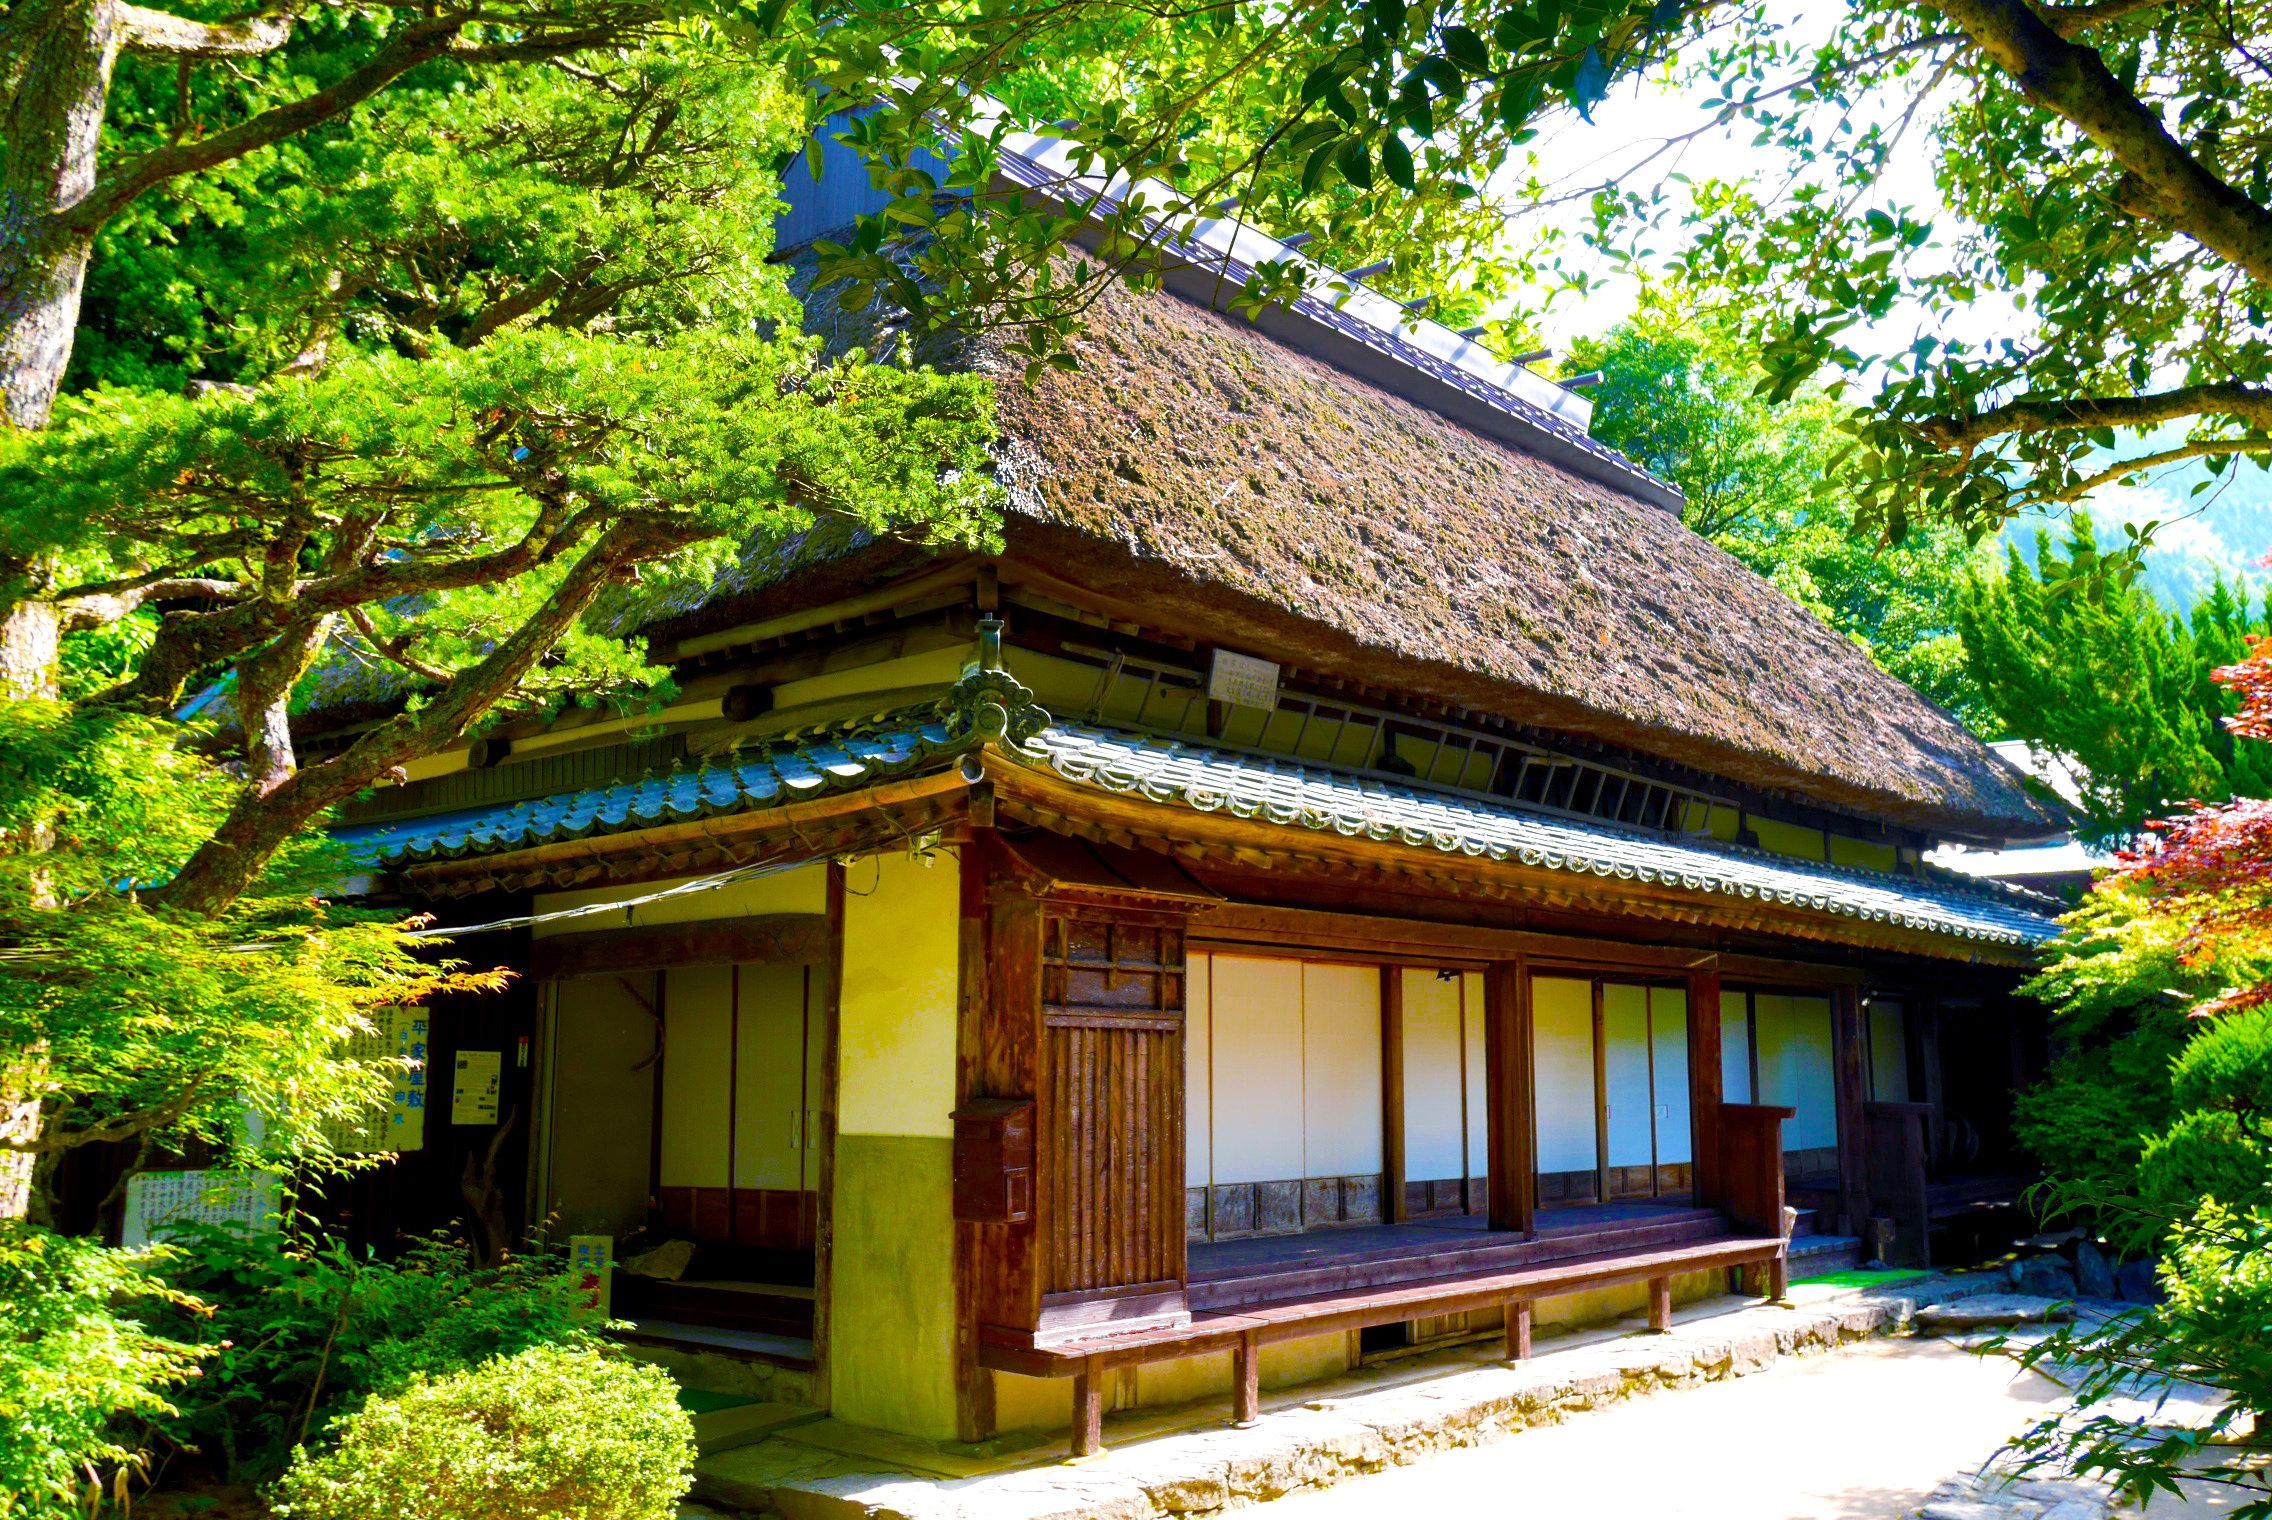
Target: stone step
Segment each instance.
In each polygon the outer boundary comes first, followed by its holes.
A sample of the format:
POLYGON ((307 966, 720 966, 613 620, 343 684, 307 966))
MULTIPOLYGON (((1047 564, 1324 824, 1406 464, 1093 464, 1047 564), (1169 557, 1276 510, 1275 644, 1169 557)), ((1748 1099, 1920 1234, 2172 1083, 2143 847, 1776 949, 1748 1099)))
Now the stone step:
POLYGON ((1789 1252, 1789 1270, 1792 1281, 1806 1280, 1860 1267, 1864 1258, 1864 1242, 1857 1236, 1813 1235, 1803 1238, 1794 1237, 1789 1252))

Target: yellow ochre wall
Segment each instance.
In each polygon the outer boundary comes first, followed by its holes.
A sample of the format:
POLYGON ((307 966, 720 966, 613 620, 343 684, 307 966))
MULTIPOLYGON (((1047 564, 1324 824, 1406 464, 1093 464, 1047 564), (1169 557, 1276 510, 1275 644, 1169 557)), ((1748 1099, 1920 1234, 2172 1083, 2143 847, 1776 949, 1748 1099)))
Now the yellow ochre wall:
POLYGON ((951 1129, 954 1098, 958 977, 959 865, 953 851, 941 850, 928 863, 902 852, 866 857, 846 866, 828 1347, 832 1412, 840 1419, 920 1436, 951 1439, 956 1435, 951 1129))

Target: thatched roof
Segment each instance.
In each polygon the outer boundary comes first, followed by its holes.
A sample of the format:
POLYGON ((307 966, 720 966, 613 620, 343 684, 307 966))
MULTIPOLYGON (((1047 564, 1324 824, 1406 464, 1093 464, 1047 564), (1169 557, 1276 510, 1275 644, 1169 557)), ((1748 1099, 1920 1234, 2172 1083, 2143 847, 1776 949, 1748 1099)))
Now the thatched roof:
MULTIPOLYGON (((2042 837, 2059 824, 2022 790, 2021 778, 1951 716, 1875 666, 1862 650, 1666 511, 1495 440, 1186 299, 1115 291, 1093 313, 1076 374, 1053 373, 1030 391, 990 340, 925 345, 925 360, 1000 373, 1001 475, 1011 491, 1005 554, 1140 611, 1150 625, 1206 630, 1222 643, 1346 678, 1605 740, 1717 775, 1944 835, 1982 839, 2042 837)), ((916 565, 918 550, 836 539, 809 556, 771 554, 701 608, 664 621, 655 632, 671 639, 831 598, 916 565)), ((839 343, 879 341, 872 321, 839 315, 824 297, 813 317, 839 343)))

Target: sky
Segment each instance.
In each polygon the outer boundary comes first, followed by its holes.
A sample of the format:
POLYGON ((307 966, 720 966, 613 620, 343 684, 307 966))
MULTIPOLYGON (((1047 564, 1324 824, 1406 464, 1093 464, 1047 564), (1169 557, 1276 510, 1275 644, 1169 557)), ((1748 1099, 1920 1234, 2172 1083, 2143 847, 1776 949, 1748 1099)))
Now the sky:
MULTIPOLYGON (((1590 124, 1571 115, 1560 119, 1531 144, 1537 171, 1548 184, 1575 186, 1611 179, 1629 188, 1684 193, 1672 176, 1771 179, 1786 171, 1780 152, 1752 144, 1755 129, 1739 124, 1715 130, 1652 158, 1670 140, 1708 121, 1704 103, 1718 91, 1710 84, 1683 89, 1660 75, 1626 80, 1596 110, 1590 124)), ((2147 583, 2168 601, 2187 607, 2219 576, 2272 590, 2272 575, 2256 565, 2272 548, 2272 474, 2245 462, 2201 494, 2192 489, 2210 475, 2198 462, 2164 469, 2143 484, 2106 487, 2085 504, 2104 539, 2119 536, 2121 522, 2160 522, 2146 568, 2147 583)), ((1550 302, 1540 325, 1544 342, 1561 351, 1576 337, 1599 333, 1632 315, 1642 287, 1634 276, 1603 257, 1581 254, 1570 260, 1598 282, 1581 297, 1550 302)), ((2026 329, 2007 304, 1994 303, 1961 311, 1929 312, 1913 306, 1899 309, 1865 335, 1849 335, 1856 347, 1904 347, 1919 331, 1961 324, 1974 339, 2026 329)), ((1941 205, 1923 132, 1914 130, 1874 201, 1931 209, 1941 205)), ((1555 209, 1523 225, 1560 227, 1574 249, 1590 217, 1582 202, 1555 209)), ((2027 548, 2046 525, 2060 535, 2065 523, 2035 516, 2010 525, 2005 537, 2027 548)), ((1816 5, 1796 13, 1800 29, 1827 11, 1816 5)), ((1528 173, 1529 166, 1509 165, 1511 174, 1528 173)))

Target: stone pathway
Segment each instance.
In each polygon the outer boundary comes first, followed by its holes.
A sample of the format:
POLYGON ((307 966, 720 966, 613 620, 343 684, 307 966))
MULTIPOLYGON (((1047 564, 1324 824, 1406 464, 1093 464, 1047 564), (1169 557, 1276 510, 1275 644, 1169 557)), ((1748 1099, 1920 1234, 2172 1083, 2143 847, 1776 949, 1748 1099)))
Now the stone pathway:
POLYGON ((1078 1467, 1060 1461, 1062 1447, 993 1456, 891 1437, 822 1419, 701 1460, 694 1498, 722 1510, 794 1520, 1088 1520, 1136 1520, 1205 1513, 1333 1485, 1633 1398, 1745 1376, 1772 1367, 1783 1357, 1827 1350, 1909 1325, 1919 1305, 2002 1286, 1993 1280, 1942 1279, 1857 1290, 1798 1285, 1788 1306, 1721 1297, 1683 1309, 1669 1334, 1632 1333, 1623 1326, 1540 1341, 1532 1361, 1511 1367, 1474 1346, 1266 1397, 1264 1418, 1248 1431, 1227 1428, 1222 1400, 1165 1413, 1141 1412, 1108 1422, 1106 1455, 1078 1467))

